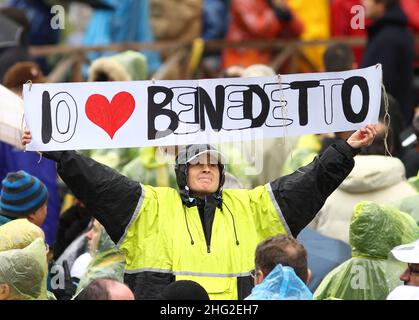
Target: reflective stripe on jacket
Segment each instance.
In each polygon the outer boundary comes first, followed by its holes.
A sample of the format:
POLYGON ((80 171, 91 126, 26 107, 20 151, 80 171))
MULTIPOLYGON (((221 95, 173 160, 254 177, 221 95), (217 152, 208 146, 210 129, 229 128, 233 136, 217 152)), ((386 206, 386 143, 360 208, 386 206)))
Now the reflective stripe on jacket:
POLYGON ((178 192, 171 188, 157 188, 149 186, 142 186, 143 192, 138 205, 138 210, 127 227, 126 232, 119 242, 120 248, 126 257, 126 273, 133 275, 144 272, 158 272, 173 275, 176 280, 192 280, 201 284, 207 291, 211 299, 238 299, 238 277, 249 277, 251 271, 254 267, 254 255, 257 244, 268 237, 278 234, 290 234, 289 229, 270 189, 270 184, 250 190, 239 189, 223 190, 223 203, 222 210, 216 209, 212 230, 211 245, 207 247, 198 210, 196 206, 189 208, 183 205, 178 192))

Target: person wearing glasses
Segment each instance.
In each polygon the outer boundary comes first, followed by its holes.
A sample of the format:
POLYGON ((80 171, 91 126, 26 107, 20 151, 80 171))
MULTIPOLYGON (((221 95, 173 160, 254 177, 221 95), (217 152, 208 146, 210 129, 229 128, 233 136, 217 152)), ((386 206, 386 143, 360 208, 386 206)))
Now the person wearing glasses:
POLYGON ((250 272, 255 285, 251 293, 245 300, 312 300, 312 294, 307 286, 311 277, 311 271, 308 267, 307 258, 307 253, 304 247, 291 236, 283 235, 279 235, 270 237, 263 241, 257 246, 255 254, 255 269, 250 272))

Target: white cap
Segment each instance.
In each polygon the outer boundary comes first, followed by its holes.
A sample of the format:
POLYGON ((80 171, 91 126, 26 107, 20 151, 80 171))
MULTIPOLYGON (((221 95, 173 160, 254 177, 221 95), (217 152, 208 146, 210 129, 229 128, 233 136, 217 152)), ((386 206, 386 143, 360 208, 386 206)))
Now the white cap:
POLYGON ((419 262, 419 240, 416 240, 416 241, 409 244, 401 245, 394 248, 391 252, 396 259, 402 262, 418 264, 419 262))
POLYGON ((406 285, 402 286, 398 286, 388 295, 387 300, 419 300, 419 287, 413 286, 406 285))

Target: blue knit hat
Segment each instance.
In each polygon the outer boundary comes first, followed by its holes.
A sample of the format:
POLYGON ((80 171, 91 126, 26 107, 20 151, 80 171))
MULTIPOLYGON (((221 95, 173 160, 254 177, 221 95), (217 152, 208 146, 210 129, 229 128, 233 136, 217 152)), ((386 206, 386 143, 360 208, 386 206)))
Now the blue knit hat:
POLYGON ((21 170, 22 171, 8 173, 6 177, 2 182, 2 187, 0 197, 0 214, 15 218, 20 218, 25 217, 32 213, 33 213, 43 206, 47 200, 48 196, 48 192, 46 186, 37 178, 21 170))

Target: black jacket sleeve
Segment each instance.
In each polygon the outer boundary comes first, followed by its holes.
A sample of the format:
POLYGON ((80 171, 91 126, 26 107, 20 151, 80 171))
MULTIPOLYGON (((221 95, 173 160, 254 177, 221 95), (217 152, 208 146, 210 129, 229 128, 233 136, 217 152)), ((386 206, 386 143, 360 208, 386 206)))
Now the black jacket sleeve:
POLYGON ((353 157, 360 151, 357 149, 353 149, 346 141, 342 140, 331 145, 320 155, 315 158, 313 162, 301 168, 289 175, 278 178, 270 183, 273 194, 281 210, 285 220, 293 236, 296 237, 303 228, 308 225, 322 207, 328 197, 343 181, 349 175, 354 165, 353 157))
POLYGON ((131 219, 137 208, 142 191, 141 185, 120 174, 116 171, 89 158, 85 157, 74 151, 61 151, 57 152, 44 152, 45 157, 57 162, 57 171, 64 182, 78 199, 92 212, 94 217, 102 224, 113 241, 117 243, 123 235, 131 219))

